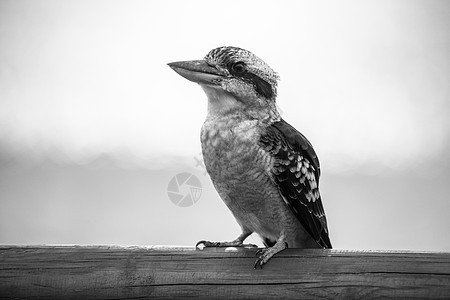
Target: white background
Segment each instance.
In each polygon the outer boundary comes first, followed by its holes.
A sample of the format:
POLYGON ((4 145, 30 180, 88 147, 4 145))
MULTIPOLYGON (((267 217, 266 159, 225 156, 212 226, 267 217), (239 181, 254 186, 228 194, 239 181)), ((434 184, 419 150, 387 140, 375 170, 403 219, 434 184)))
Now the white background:
MULTIPOLYGON (((450 239, 447 233, 450 226, 450 84, 450 4, 445 1, 128 1, 22 1, 0 1, 0 244, 55 243, 85 244, 194 245, 199 239, 230 240, 239 235, 239 228, 196 161, 200 156, 199 132, 206 113, 206 98, 199 87, 177 75, 165 64, 180 60, 201 59, 214 47, 229 45, 246 48, 265 60, 280 76, 278 102, 283 118, 305 134, 315 147, 322 164, 321 191, 334 247, 344 249, 401 249, 450 251, 450 239), (171 178, 181 172, 194 173, 202 182, 203 194, 196 204, 187 208, 176 207, 168 198, 167 185, 171 178)), ((250 242, 259 243, 258 237, 249 237, 250 242)))

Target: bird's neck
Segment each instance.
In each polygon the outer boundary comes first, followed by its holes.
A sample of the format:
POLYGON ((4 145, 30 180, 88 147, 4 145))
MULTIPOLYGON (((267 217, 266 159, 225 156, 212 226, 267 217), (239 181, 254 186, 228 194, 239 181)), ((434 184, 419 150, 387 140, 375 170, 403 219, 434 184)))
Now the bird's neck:
POLYGON ((264 103, 265 105, 256 104, 252 106, 247 105, 242 101, 238 99, 232 94, 221 89, 218 89, 207 86, 201 86, 207 95, 208 101, 207 118, 214 118, 232 116, 238 114, 247 119, 266 120, 270 123, 277 121, 281 118, 274 101, 270 103, 264 103))
POLYGON ((202 87, 206 94, 208 99, 208 109, 207 107, 208 116, 224 116, 231 113, 235 111, 242 110, 244 104, 237 99, 231 94, 221 89, 218 89, 207 86, 202 86, 202 87))

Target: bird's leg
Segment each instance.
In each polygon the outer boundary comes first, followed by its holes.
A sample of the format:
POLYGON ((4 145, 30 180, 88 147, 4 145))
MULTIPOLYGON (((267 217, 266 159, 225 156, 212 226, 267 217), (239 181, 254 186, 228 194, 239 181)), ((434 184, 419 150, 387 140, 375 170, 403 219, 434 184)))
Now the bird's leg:
POLYGON ((253 247, 251 248, 257 247, 256 245, 252 244, 243 244, 244 241, 252 232, 244 230, 242 234, 238 236, 235 240, 232 241, 218 242, 205 241, 205 240, 200 241, 196 244, 196 248, 200 245, 204 245, 204 247, 253 247))
POLYGON ((263 265, 267 263, 271 257, 285 249, 289 248, 284 235, 285 234, 282 234, 275 244, 271 247, 266 247, 268 248, 261 249, 256 252, 256 255, 259 256, 255 263, 254 268, 260 267, 262 269, 263 265))

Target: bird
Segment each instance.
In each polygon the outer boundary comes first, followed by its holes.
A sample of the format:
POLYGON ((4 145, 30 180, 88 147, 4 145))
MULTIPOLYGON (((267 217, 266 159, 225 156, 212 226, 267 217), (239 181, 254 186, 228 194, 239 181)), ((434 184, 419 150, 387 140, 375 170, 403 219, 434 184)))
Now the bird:
POLYGON ((255 232, 260 236, 265 247, 256 252, 257 259, 253 268, 261 268, 276 254, 288 248, 313 248, 332 249, 328 228, 319 188, 319 178, 321 171, 318 156, 307 138, 282 118, 276 104, 279 76, 269 65, 250 51, 238 47, 224 46, 213 49, 201 60, 180 61, 167 63, 175 72, 187 79, 200 85, 207 97, 207 115, 201 129, 201 142, 203 158, 207 171, 218 194, 229 209, 241 228, 241 234, 233 241, 215 242, 200 240, 195 247, 246 247, 252 244, 244 244, 245 239, 255 232))

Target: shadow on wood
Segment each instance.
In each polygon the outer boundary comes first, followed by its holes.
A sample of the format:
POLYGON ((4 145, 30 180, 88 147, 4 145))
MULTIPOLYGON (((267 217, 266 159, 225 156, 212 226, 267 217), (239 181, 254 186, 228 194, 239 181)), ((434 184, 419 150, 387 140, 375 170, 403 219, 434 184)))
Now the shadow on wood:
POLYGON ((0 298, 56 298, 122 299, 139 298, 184 298, 227 299, 231 298, 252 299, 277 298, 330 298, 334 299, 365 298, 450 298, 450 253, 358 251, 288 249, 276 255, 262 270, 252 268, 256 258, 254 249, 227 250, 222 248, 202 250, 191 248, 159 247, 60 246, 0 246, 0 298))

